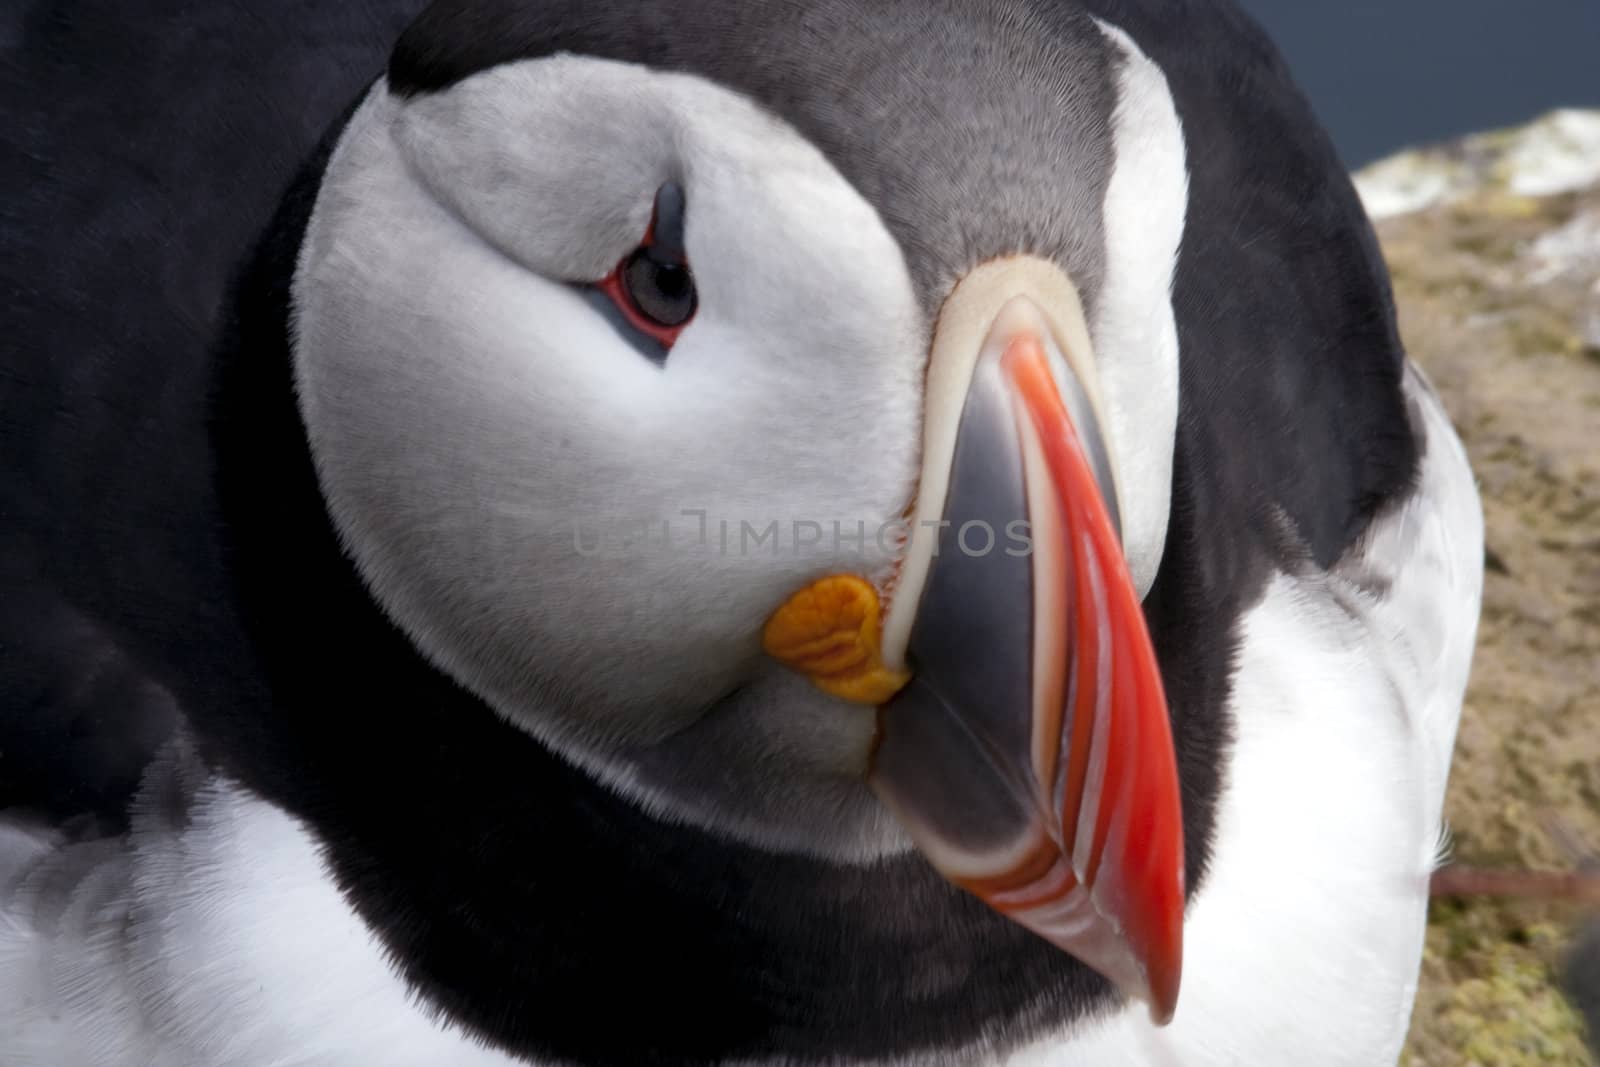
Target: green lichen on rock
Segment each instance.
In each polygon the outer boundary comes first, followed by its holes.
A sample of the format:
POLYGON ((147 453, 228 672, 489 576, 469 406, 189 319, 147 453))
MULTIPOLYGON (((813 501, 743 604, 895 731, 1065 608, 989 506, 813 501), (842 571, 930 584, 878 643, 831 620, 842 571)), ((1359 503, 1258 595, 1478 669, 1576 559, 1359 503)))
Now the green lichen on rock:
POLYGON ((1401 1063, 1406 1067, 1520 1067, 1524 1065, 1590 1065, 1581 1019, 1561 994, 1557 982, 1561 956, 1569 937, 1565 923, 1546 921, 1525 922, 1524 907, 1479 901, 1465 906, 1439 902, 1433 910, 1411 1040, 1401 1063))
MULTIPOLYGON (((1562 112, 1533 125, 1397 157, 1357 176, 1392 269, 1405 346, 1432 378, 1464 439, 1483 493, 1488 560, 1480 635, 1446 805, 1458 860, 1471 866, 1560 871, 1574 866, 1573 845, 1600 854, 1600 358, 1600 201, 1600 112, 1562 112)), ((1515 1067, 1524 1063, 1595 1067, 1579 1018, 1558 990, 1562 956, 1580 914, 1571 904, 1477 899, 1434 903, 1410 1042, 1402 1062, 1409 1067, 1515 1067)))

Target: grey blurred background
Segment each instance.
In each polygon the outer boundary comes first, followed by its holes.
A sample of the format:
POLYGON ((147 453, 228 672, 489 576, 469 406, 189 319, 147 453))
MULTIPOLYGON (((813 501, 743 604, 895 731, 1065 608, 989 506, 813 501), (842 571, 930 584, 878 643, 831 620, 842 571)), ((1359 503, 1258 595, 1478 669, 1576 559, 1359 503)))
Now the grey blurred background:
POLYGON ((1406 146, 1527 121, 1558 105, 1600 107, 1600 0, 1240 0, 1274 38, 1334 139, 1346 163, 1354 168, 1406 146))

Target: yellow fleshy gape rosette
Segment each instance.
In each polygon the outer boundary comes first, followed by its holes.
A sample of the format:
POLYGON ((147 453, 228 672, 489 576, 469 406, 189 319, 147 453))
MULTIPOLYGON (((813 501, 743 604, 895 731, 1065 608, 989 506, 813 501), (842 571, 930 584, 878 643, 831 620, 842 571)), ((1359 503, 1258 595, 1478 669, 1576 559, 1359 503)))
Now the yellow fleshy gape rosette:
POLYGON ((795 593, 772 615, 763 629, 763 648, 769 655, 812 680, 823 691, 851 702, 873 706, 885 703, 911 679, 909 671, 889 669, 881 658, 881 602, 873 584, 857 575, 833 575, 819 579, 795 593))

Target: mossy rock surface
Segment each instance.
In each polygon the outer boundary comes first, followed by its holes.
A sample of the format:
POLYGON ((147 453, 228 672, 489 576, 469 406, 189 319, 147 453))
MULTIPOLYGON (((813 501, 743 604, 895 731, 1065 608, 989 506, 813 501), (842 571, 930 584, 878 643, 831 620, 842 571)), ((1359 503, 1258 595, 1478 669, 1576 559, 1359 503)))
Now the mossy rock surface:
MULTIPOLYGON (((1433 379, 1465 441, 1482 489, 1486 517, 1487 573, 1480 636, 1445 807, 1459 863, 1476 867, 1569 871, 1587 856, 1600 856, 1600 183, 1600 135, 1588 149, 1562 132, 1600 130, 1600 113, 1566 112, 1531 125, 1385 161, 1357 176, 1392 269, 1407 350, 1433 379), (1416 182, 1431 166, 1449 171, 1448 192, 1410 205, 1395 182, 1416 182), (1554 167, 1538 156, 1541 143, 1565 154, 1554 167)), ((1583 915, 1577 906, 1547 900, 1435 900, 1411 1036, 1403 1061, 1408 1067, 1517 1067, 1524 1064, 1595 1065, 1579 1015, 1558 988, 1564 959, 1583 915)))

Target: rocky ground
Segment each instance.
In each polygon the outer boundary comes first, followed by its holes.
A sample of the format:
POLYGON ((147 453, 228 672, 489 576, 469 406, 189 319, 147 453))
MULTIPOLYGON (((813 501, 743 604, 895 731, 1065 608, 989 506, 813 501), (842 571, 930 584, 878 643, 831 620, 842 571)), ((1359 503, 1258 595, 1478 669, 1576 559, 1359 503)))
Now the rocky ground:
MULTIPOLYGON (((1600 112, 1559 112, 1523 129, 1490 134, 1377 163, 1357 177, 1392 268, 1407 348, 1433 379, 1465 440, 1482 488, 1487 524, 1487 571, 1482 626, 1447 802, 1458 870, 1573 872, 1600 860, 1600 112)), ((1523 878, 1528 884, 1509 897, 1474 892, 1435 898, 1406 1067, 1518 1067, 1523 1064, 1595 1065, 1575 1003, 1595 1005, 1593 984, 1564 998, 1561 981, 1586 970, 1600 977, 1600 899, 1574 900, 1571 884, 1523 878), (1587 937, 1588 960, 1575 961, 1573 945, 1587 937)))

